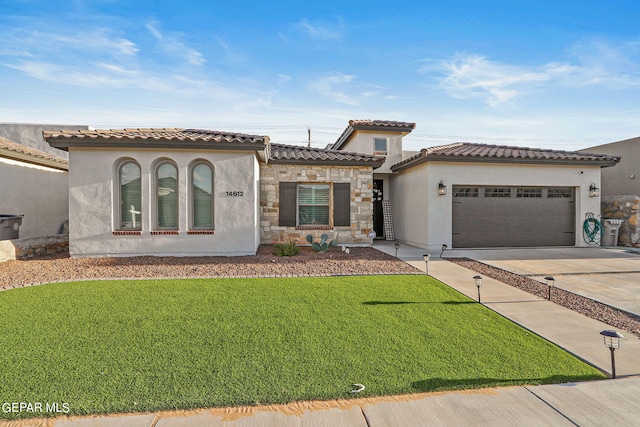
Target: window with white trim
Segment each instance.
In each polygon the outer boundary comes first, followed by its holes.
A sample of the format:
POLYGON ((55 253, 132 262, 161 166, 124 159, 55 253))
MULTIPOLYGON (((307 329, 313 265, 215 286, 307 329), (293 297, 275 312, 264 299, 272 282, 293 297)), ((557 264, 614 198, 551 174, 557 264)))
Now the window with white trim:
POLYGON ((123 230, 141 230, 141 168, 135 161, 124 161, 118 168, 118 199, 120 206, 120 210, 118 229, 123 230))
POLYGON ((158 229, 163 229, 174 230, 178 228, 178 171, 176 166, 172 163, 167 161, 162 161, 156 168, 156 225, 158 229))
POLYGON ((208 163, 202 162, 198 162, 191 167, 191 227, 195 230, 212 230, 214 226, 213 181, 213 169, 208 163))
POLYGON ((330 220, 329 216, 330 208, 330 186, 325 184, 298 184, 297 205, 298 210, 297 219, 297 225, 330 225, 330 220))

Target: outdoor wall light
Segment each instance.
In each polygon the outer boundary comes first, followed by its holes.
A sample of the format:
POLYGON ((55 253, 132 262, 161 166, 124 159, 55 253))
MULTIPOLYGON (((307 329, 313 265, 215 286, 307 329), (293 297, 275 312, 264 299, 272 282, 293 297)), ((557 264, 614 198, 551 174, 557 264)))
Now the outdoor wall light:
POLYGON ((548 300, 551 301, 552 291, 552 289, 555 285, 555 278, 552 276, 548 276, 544 278, 548 287, 548 300))
POLYGON ((590 197, 597 197, 601 194, 599 192, 600 190, 596 185, 595 183, 592 183, 589 188, 589 193, 590 197))
POLYGON ((620 333, 613 330, 605 330, 600 332, 600 336, 602 334, 605 347, 609 348, 611 352, 612 376, 612 378, 616 379, 616 373, 614 353, 616 349, 620 348, 620 338, 625 337, 620 333))
POLYGON ((428 263, 430 259, 430 254, 427 253, 423 255, 423 258, 425 262, 426 266, 426 274, 429 275, 428 267, 428 263))
POLYGON ((477 275, 473 277, 476 287, 477 287, 478 295, 478 303, 481 303, 481 298, 480 289, 482 285, 482 282, 483 278, 479 275, 477 275))
POLYGON ((438 185, 438 195, 445 195, 447 194, 447 190, 446 186, 441 179, 438 185))
POLYGON ((395 247, 395 256, 397 259, 398 255, 398 250, 400 246, 400 244, 396 241, 394 245, 395 247))

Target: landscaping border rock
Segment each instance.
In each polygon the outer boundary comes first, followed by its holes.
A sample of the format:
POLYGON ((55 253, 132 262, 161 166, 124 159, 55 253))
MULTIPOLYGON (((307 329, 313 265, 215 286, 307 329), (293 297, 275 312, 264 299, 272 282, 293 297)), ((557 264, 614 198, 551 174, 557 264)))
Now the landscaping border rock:
MULTIPOLYGON (((552 293, 552 302, 580 313, 591 318, 632 333, 640 338, 640 316, 622 310, 560 288, 555 287, 552 293)), ((466 258, 445 258, 449 261, 474 271, 542 298, 547 298, 549 289, 547 285, 536 280, 526 277, 477 261, 466 258)))

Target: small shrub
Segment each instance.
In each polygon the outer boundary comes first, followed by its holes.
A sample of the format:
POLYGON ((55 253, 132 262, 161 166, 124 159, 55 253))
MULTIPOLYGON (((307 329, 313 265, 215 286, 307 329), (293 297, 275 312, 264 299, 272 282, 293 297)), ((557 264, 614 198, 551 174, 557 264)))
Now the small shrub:
POLYGON ((278 256, 294 256, 300 254, 300 248, 296 245, 294 241, 290 241, 285 244, 278 244, 274 245, 274 254, 278 256))

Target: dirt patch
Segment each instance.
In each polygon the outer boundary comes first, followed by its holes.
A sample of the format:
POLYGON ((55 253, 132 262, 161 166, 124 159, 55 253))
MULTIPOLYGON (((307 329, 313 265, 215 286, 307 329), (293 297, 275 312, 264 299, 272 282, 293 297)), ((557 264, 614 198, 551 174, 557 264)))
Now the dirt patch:
POLYGON ((255 256, 215 257, 158 257, 70 258, 68 254, 59 254, 24 260, 9 261, 0 264, 0 288, 4 289, 52 282, 89 279, 126 278, 202 278, 225 277, 277 277, 402 274, 422 274, 419 270, 385 253, 371 247, 351 247, 349 255, 335 247, 326 253, 315 252, 309 247, 301 247, 301 254, 291 257, 280 257, 273 254, 273 246, 261 244, 255 256))
MULTIPOLYGON (((552 293, 552 302, 580 313, 586 316, 623 330, 627 331, 640 337, 640 316, 621 310, 560 288, 553 288, 552 293)), ((548 286, 536 280, 526 277, 477 261, 466 258, 447 258, 447 260, 501 282, 515 287, 542 298, 548 298, 548 286)))

